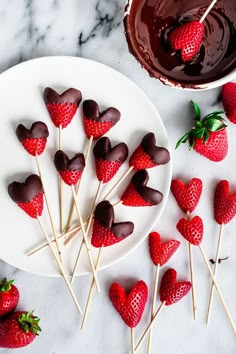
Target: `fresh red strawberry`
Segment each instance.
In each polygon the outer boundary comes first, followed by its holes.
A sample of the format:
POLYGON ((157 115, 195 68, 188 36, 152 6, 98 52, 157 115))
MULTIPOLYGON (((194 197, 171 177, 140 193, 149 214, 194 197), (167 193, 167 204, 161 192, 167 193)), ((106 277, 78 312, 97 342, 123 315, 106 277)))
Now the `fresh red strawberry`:
POLYGON ((220 115, 224 111, 218 111, 211 113, 206 116, 201 120, 200 117, 200 109, 197 104, 192 102, 195 110, 196 115, 195 122, 195 126, 182 137, 176 144, 176 148, 182 143, 189 142, 189 149, 193 148, 197 152, 210 160, 217 162, 223 160, 226 156, 228 152, 228 141, 226 127, 224 120, 220 115))
POLYGON ((7 279, 3 278, 0 284, 0 316, 3 316, 7 314, 15 309, 19 301, 19 292, 16 286, 13 285, 14 280, 7 281, 7 279))
POLYGON ((135 225, 131 222, 126 222, 114 223, 115 216, 113 206, 107 201, 103 201, 98 204, 95 210, 94 215, 94 220, 91 241, 92 245, 97 248, 103 247, 107 247, 122 241, 127 237, 132 234, 135 225))
POLYGON ((99 138, 105 134, 119 121, 120 117, 120 113, 115 107, 111 107, 102 112, 99 111, 99 107, 97 103, 93 100, 87 100, 83 102, 83 119, 84 127, 87 138, 93 137, 93 139, 99 138))
POLYGON ((164 274, 162 278, 160 289, 160 299, 162 303, 165 301, 165 305, 168 306, 173 304, 181 300, 190 290, 192 286, 190 282, 188 281, 176 282, 177 274, 175 270, 171 268, 170 267, 164 274))
POLYGON ((105 137, 99 139, 95 145, 93 151, 95 159, 95 166, 97 179, 101 182, 106 183, 112 179, 128 156, 128 148, 126 144, 122 143, 118 144, 112 148, 109 138, 105 137))
POLYGON ((55 155, 54 158, 54 164, 62 179, 67 185, 74 185, 78 182, 82 175, 85 166, 85 162, 84 155, 80 153, 75 154, 73 158, 71 159, 70 160, 66 153, 61 150, 58 150, 55 155))
POLYGON ((0 348, 20 348, 29 345, 35 338, 41 330, 39 324, 40 319, 32 314, 34 312, 27 312, 17 311, 8 316, 4 321, 0 323, 0 348))
POLYGON ((137 172, 132 178, 130 183, 126 189, 123 193, 121 197, 122 204, 128 206, 136 207, 141 206, 151 206, 159 204, 162 200, 163 196, 162 193, 157 190, 151 188, 146 186, 148 182, 149 178, 148 172, 145 170, 141 170, 137 172))
POLYGON ((47 140, 48 135, 49 137, 49 132, 46 124, 42 122, 38 121, 33 123, 30 129, 28 129, 22 124, 18 125, 16 132, 18 139, 28 153, 34 156, 42 154, 45 148, 47 140))
POLYGON ((148 296, 148 290, 147 286, 145 282, 141 280, 137 282, 127 295, 125 291, 118 283, 113 283, 110 288, 109 295, 111 301, 113 305, 122 318, 126 325, 132 328, 136 327, 139 323, 141 319, 142 315, 144 311, 148 296))
POLYGON ((222 100, 226 116, 232 123, 236 124, 236 83, 230 82, 223 85, 222 90, 222 100))
POLYGON ((202 219, 198 216, 196 216, 190 220, 187 220, 183 218, 179 220, 176 226, 181 235, 189 242, 194 245, 198 245, 201 243, 203 236, 203 223, 202 219))
POLYGON ((156 232, 153 232, 149 234, 149 250, 151 258, 153 262, 156 266, 159 265, 161 266, 168 262, 168 261, 174 253, 178 248, 180 244, 180 242, 176 240, 171 240, 164 243, 162 243, 161 239, 160 234, 156 232))
POLYGON ((231 194, 229 192, 229 182, 226 180, 221 180, 217 185, 215 190, 214 201, 214 213, 215 219, 218 224, 226 224, 230 222, 236 214, 236 192, 235 192, 231 194))
POLYGON ((202 191, 202 183, 201 179, 197 178, 192 178, 188 184, 183 184, 185 183, 178 179, 172 180, 171 186, 171 190, 181 210, 185 212, 193 212, 193 211, 196 207, 199 201, 202 191))
POLYGON ((160 147, 156 146, 156 142, 155 135, 152 133, 147 133, 143 138, 140 144, 135 150, 130 158, 129 165, 133 167, 136 170, 141 170, 151 168, 160 165, 168 163, 170 159, 170 155, 168 150, 162 147, 160 147))
POLYGON ((201 46, 204 33, 204 25, 198 21, 194 21, 182 24, 175 28, 170 34, 169 38, 169 42, 172 48, 176 51, 180 51, 180 56, 183 62, 189 61, 195 58, 199 51, 201 46))
POLYGON ((28 176, 24 183, 16 182, 9 184, 8 188, 8 192, 13 201, 31 217, 33 218, 37 218, 42 215, 43 207, 43 189, 41 180, 39 176, 33 174, 33 175, 28 176))
POLYGON ((47 109, 54 124, 57 128, 61 127, 66 128, 71 121, 75 114, 80 103, 82 98, 81 93, 78 89, 71 88, 62 93, 61 95, 51 88, 47 87, 44 91, 44 99, 47 109))

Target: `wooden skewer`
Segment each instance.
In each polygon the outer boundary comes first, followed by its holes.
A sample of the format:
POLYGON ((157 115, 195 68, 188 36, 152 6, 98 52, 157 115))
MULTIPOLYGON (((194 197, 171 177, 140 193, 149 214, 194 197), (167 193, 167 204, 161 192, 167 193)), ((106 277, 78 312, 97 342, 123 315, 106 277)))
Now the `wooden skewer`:
POLYGON ((216 289, 218 293, 220 299, 225 311, 231 325, 235 335, 236 335, 236 329, 234 323, 230 314, 227 306, 222 295, 221 291, 219 287, 216 279, 212 271, 208 262, 208 260, 204 251, 201 245, 201 244, 198 246, 200 250, 206 265, 209 272, 214 283, 216 289))
POLYGON ((134 328, 131 328, 131 353, 134 354, 135 354, 135 350, 134 335, 134 328))
MULTIPOLYGON (((152 301, 151 318, 151 322, 155 314, 155 310, 156 304, 157 294, 158 282, 159 276, 160 266, 159 263, 156 267, 155 278, 154 283, 153 296, 152 301)), ((152 336, 152 330, 151 328, 149 334, 148 343, 147 354, 150 354, 151 350, 152 336)))
MULTIPOLYGON (((62 234, 64 230, 63 219, 63 181, 59 174, 59 199, 60 217, 60 231, 62 234)), ((59 138, 58 142, 59 150, 62 150, 62 127, 60 124, 59 129, 59 138)))
MULTIPOLYGON (((79 259, 82 253, 83 248, 84 244, 84 240, 82 240, 80 246, 79 251, 77 257, 77 258, 78 260, 79 259)), ((75 268, 77 266, 77 259, 76 261, 76 262, 73 269, 71 278, 70 283, 72 284, 76 273, 75 268)))
POLYGON ((58 240, 56 231, 55 226, 54 220, 52 216, 51 210, 48 199, 45 187, 44 178, 43 180, 42 171, 38 155, 36 154, 35 156, 37 167, 41 180, 44 192, 45 199, 48 213, 52 230, 56 244, 58 255, 61 262, 62 262, 60 247, 58 240))
POLYGON ((46 230, 39 217, 37 219, 41 229, 48 243, 55 260, 65 282, 68 288, 76 306, 79 312, 82 314, 82 311, 80 306, 77 300, 73 290, 70 283, 67 278, 66 274, 62 265, 60 262, 58 257, 53 247, 49 237, 46 230))
POLYGON ((218 0, 213 0, 208 7, 199 21, 201 23, 203 22, 206 17, 213 7, 217 1, 218 0))
MULTIPOLYGON (((98 199, 100 194, 101 188, 103 184, 104 183, 100 182, 99 183, 96 193, 91 209, 89 219, 86 230, 86 236, 87 238, 90 230, 90 228, 93 218, 94 212, 97 202, 98 199)), ((79 261, 81 254, 81 252, 82 244, 81 247, 78 253, 75 264, 73 270, 71 279, 71 283, 72 283, 75 277, 76 272, 78 267, 79 261)))
MULTIPOLYGON (((192 246, 190 242, 188 242, 189 259, 190 273, 192 288, 191 287, 192 299, 192 303, 193 319, 196 320, 196 309, 195 292, 195 281, 194 270, 193 261, 192 250, 192 246)), ((187 219, 190 220, 190 214, 191 213, 187 212, 187 219)))
MULTIPOLYGON (((223 224, 220 225, 220 230, 218 238, 217 250, 216 253, 214 269, 214 273, 213 273, 216 278, 218 267, 218 262, 220 254, 221 244, 223 232, 223 224)), ((206 322, 207 325, 209 322, 211 313, 212 303, 214 292, 214 282, 212 282, 211 287, 210 295, 209 299, 207 315, 206 322)))
POLYGON ((156 320, 160 314, 165 305, 165 301, 163 301, 159 307, 154 315, 154 316, 152 320, 149 324, 142 336, 137 345, 135 348, 135 352, 137 351, 143 342, 149 332, 153 326, 156 320))
MULTIPOLYGON (((65 230, 66 231, 68 231, 70 228, 73 218, 75 208, 75 204, 73 200, 72 203, 71 208, 70 210, 68 219, 67 224, 65 230)), ((90 153, 92 145, 93 140, 93 136, 91 136, 88 143, 85 154, 85 166, 86 166, 90 153)), ((76 186, 76 192, 77 198, 79 193, 82 177, 83 177, 83 173, 82 175, 78 182, 76 186)))
MULTIPOLYGON (((93 289, 95 284, 94 277, 91 283, 87 300, 84 315, 82 321, 81 330, 83 330, 85 326, 87 318, 89 305, 91 301, 93 289)), ((99 269, 101 259, 102 251, 103 247, 100 247, 96 262, 96 271, 100 270, 99 269)))
POLYGON ((114 190, 118 188, 123 181, 130 173, 133 169, 132 165, 120 178, 113 186, 104 197, 103 200, 107 200, 107 199, 114 190))
POLYGON ((98 293, 99 291, 100 293, 100 288, 93 260, 91 252, 87 238, 86 232, 84 226, 84 225, 78 203, 77 202, 77 198, 75 188, 73 184, 71 187, 72 193, 75 203, 75 205, 77 212, 82 231, 84 243, 85 243, 86 248, 93 275, 93 277, 94 277, 98 293))

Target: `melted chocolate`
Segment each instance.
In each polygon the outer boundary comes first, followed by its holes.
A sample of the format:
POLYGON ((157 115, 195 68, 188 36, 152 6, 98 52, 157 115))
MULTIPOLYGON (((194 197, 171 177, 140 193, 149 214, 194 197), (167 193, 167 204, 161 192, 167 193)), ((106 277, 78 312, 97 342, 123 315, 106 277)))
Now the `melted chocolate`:
POLYGON ((130 7, 129 13, 124 20, 129 48, 132 53, 146 70, 148 71, 150 75, 160 79, 163 83, 177 86, 198 88, 198 85, 205 84, 219 79, 236 70, 236 4, 235 0, 218 0, 204 21, 205 31, 201 47, 198 55, 194 60, 186 63, 182 63, 178 53, 172 51, 169 44, 168 37, 172 29, 182 23, 200 19, 207 7, 211 2, 211 0, 198 0, 194 1, 182 0, 133 0, 131 5, 127 4, 127 9, 130 7))
POLYGON ((111 107, 101 112, 99 111, 99 107, 97 103, 93 100, 85 100, 83 103, 83 110, 84 116, 88 119, 97 121, 102 122, 106 122, 108 121, 113 123, 114 126, 120 119, 120 115, 121 117, 120 111, 113 107, 111 107))
POLYGON ((26 180, 22 183, 14 181, 8 186, 8 192, 12 200, 17 203, 24 203, 32 201, 38 194, 38 193, 43 192, 43 189, 40 177, 37 175, 33 174, 33 175, 28 176, 26 180))
POLYGON ((103 201, 98 204, 95 210, 94 217, 97 221, 98 220, 101 225, 113 232, 114 235, 119 238, 119 237, 123 238, 128 236, 133 232, 134 228, 134 224, 131 222, 126 222, 114 223, 114 218, 115 218, 113 206, 111 205, 109 201, 103 201))
POLYGON ((44 98, 45 104, 62 103, 75 104, 78 106, 82 99, 82 96, 80 91, 76 89, 72 88, 70 88, 65 91, 61 94, 58 94, 56 91, 49 87, 48 87, 46 88, 45 88, 43 96, 44 98))
POLYGON ((143 149, 150 157, 153 163, 160 165, 168 163, 170 160, 170 156, 169 151, 165 148, 156 146, 156 141, 155 136, 153 133, 149 133, 145 135, 142 140, 141 145, 143 149))
POLYGON ((147 171, 145 170, 141 170, 137 172, 136 172, 132 178, 131 182, 135 187, 135 188, 138 193, 144 200, 153 205, 157 205, 161 202, 163 198, 163 194, 157 190, 151 188, 146 186, 149 180, 149 176, 147 171))
POLYGON ((111 148, 111 144, 109 138, 107 137, 102 137, 102 138, 98 140, 94 147, 93 151, 95 159, 102 159, 108 161, 117 161, 121 163, 122 163, 127 159, 128 153, 128 148, 126 144, 125 143, 121 143, 111 148))
POLYGON ((80 153, 75 154, 73 158, 71 159, 70 160, 66 153, 61 150, 58 150, 55 155, 54 158, 54 163, 57 170, 58 171, 83 171, 83 170, 85 166, 85 162, 84 155, 80 153))
POLYGON ((27 139, 32 138, 47 138, 49 135, 48 127, 47 126, 44 122, 38 121, 33 123, 30 129, 27 129, 23 124, 19 124, 17 127, 16 132, 17 138, 18 138, 20 142, 27 139))

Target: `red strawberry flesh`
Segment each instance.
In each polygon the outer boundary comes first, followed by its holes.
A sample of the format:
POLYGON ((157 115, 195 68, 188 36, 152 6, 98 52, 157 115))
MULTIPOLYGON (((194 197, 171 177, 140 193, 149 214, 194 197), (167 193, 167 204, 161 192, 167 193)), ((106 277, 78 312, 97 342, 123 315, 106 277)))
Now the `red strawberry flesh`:
POLYGON ((3 278, 1 283, 0 284, 0 316, 3 316, 9 313, 15 309, 19 301, 19 292, 17 288, 12 284, 14 280, 7 281, 7 279, 3 278))
POLYGON ((203 234, 203 230, 204 228, 202 219, 198 216, 194 216, 191 220, 187 220, 183 218, 179 220, 176 226, 181 235, 189 242, 194 245, 197 246, 202 242, 203 234))
POLYGON ((176 240, 171 240, 164 243, 162 243, 161 239, 160 234, 156 232, 153 232, 149 234, 149 248, 150 256, 153 262, 156 266, 159 265, 161 266, 168 262, 171 257, 175 252, 178 248, 180 244, 180 242, 176 240))
POLYGON ((223 85, 222 90, 222 102, 224 107, 225 113, 227 117, 232 123, 236 124, 236 83, 232 82, 230 82, 223 85))
POLYGON ((181 210, 186 213, 187 212, 193 212, 197 205, 199 201, 202 191, 202 183, 201 179, 197 178, 194 178, 190 180, 188 184, 186 184, 179 179, 172 180, 171 186, 171 190, 181 210))
POLYGON ((230 193, 229 188, 229 182, 226 180, 221 180, 217 185, 215 190, 214 201, 214 213, 215 219, 218 224, 226 224, 228 223, 235 217, 236 213, 236 192, 232 193, 230 193))

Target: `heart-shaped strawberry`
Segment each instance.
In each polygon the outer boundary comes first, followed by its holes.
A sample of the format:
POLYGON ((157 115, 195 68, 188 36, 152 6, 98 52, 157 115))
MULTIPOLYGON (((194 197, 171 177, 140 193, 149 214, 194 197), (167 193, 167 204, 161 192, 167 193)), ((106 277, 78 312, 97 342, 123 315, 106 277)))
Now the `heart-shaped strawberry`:
POLYGON ((155 136, 154 134, 150 132, 144 136, 140 144, 133 153, 130 159, 129 164, 131 168, 131 166, 136 170, 140 170, 154 167, 160 165, 168 163, 170 159, 170 155, 168 150, 165 148, 156 146, 156 141, 155 136))
POLYGON ((221 180, 217 185, 215 190, 214 203, 214 213, 215 219, 218 224, 226 224, 230 222, 236 214, 236 192, 235 192, 231 194, 229 192, 229 182, 226 180, 221 180))
POLYGON ((173 304, 181 300, 190 290, 192 286, 190 282, 188 281, 176 282, 177 277, 177 273, 174 269, 170 268, 164 274, 162 278, 160 289, 160 300, 162 303, 165 302, 165 305, 168 306, 173 304))
POLYGON ((163 194, 157 190, 151 188, 146 186, 149 180, 149 176, 147 170, 141 170, 136 172, 132 178, 130 183, 126 189, 121 196, 121 200, 124 205, 137 207, 138 206, 151 206, 159 204, 163 198, 163 194))
POLYGON ((82 99, 82 96, 80 91, 74 88, 70 88, 62 93, 63 94, 58 94, 56 91, 49 87, 44 89, 44 101, 46 105, 47 109, 54 124, 58 129, 61 125, 61 128, 66 128, 71 121, 75 114, 80 103, 82 99))
POLYGON ((204 228, 202 219, 198 216, 196 216, 190 220, 187 220, 183 218, 179 220, 176 226, 181 235, 189 242, 194 245, 198 245, 201 243, 203 236, 203 230, 204 228))
POLYGON ((83 102, 83 120, 85 132, 88 138, 92 137, 95 139, 99 138, 106 133, 119 121, 121 113, 115 107, 111 107, 101 112, 99 111, 99 107, 96 101, 90 99, 83 102))
POLYGON ((97 248, 110 246, 123 240, 133 232, 134 228, 134 224, 131 222, 126 222, 114 223, 115 216, 113 206, 107 201, 103 201, 98 204, 95 210, 94 215, 94 220, 91 241, 92 245, 97 248))
POLYGON ((122 318, 126 325, 132 328, 136 327, 139 323, 142 317, 144 311, 148 296, 148 290, 147 286, 145 282, 141 280, 137 282, 127 295, 125 291, 118 283, 113 283, 110 288, 109 295, 111 301, 113 305, 122 318))
POLYGON ((193 59, 199 51, 202 41, 204 33, 204 26, 202 22, 196 21, 186 23, 182 24, 175 28, 170 34, 169 38, 169 42, 172 48, 176 51, 180 51, 180 56, 183 62, 186 62, 193 59))
POLYGON ((33 123, 30 129, 28 129, 22 124, 17 125, 16 134, 18 139, 28 153, 34 156, 42 154, 45 148, 47 140, 47 138, 49 134, 48 128, 46 124, 40 121, 38 121, 33 123))
POLYGON ((36 218, 42 214, 43 208, 43 189, 41 180, 38 175, 33 174, 26 178, 25 182, 21 183, 16 181, 8 185, 8 192, 12 200, 32 218, 36 218))
POLYGON ((172 240, 162 243, 161 239, 160 234, 156 232, 153 232, 149 234, 149 250, 151 258, 153 262, 156 266, 159 265, 161 266, 168 262, 168 261, 174 253, 178 248, 180 244, 180 242, 176 240, 172 240))
POLYGON ((180 208, 186 213, 186 212, 190 212, 191 213, 196 207, 199 201, 202 191, 202 183, 201 179, 197 178, 192 178, 188 184, 184 184, 181 180, 178 179, 172 180, 171 186, 171 190, 180 208))
POLYGON ((95 145, 93 151, 95 159, 95 166, 97 179, 101 182, 106 183, 112 179, 119 169, 124 161, 127 159, 128 153, 128 148, 125 143, 121 143, 117 145, 112 148, 111 143, 108 137, 104 137, 99 139, 95 145))
POLYGON ((83 171, 85 166, 85 162, 84 155, 80 153, 75 154, 73 158, 69 159, 69 158, 66 153, 61 150, 57 151, 54 157, 54 163, 56 168, 64 182, 68 185, 75 185, 81 177, 83 171))

